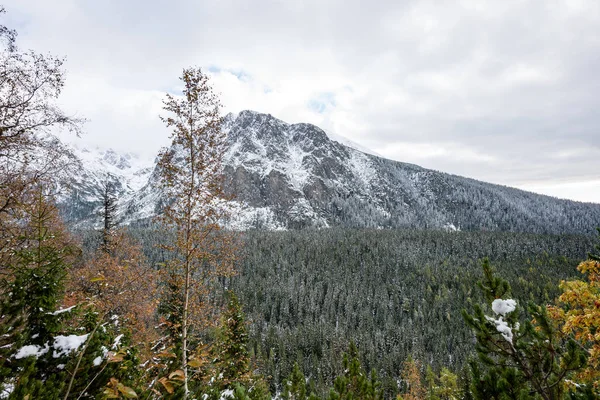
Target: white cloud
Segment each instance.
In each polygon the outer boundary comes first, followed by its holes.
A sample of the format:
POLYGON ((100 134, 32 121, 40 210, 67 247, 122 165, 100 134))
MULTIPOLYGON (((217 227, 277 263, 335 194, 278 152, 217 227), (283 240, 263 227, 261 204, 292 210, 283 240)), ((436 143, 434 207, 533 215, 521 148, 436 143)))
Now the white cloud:
MULTIPOLYGON (((151 153, 166 142, 168 133, 157 118, 162 93, 175 90, 182 67, 196 65, 211 69, 216 90, 221 93, 226 112, 248 109, 266 112, 290 122, 311 122, 390 157, 436 169, 509 185, 536 183, 535 190, 553 194, 557 184, 593 182, 600 168, 598 97, 600 86, 600 3, 594 0, 536 1, 476 1, 443 2, 424 0, 413 2, 379 1, 366 4, 358 0, 258 1, 222 0, 164 2, 69 0, 50 2, 43 0, 6 0, 7 25, 18 29, 20 46, 67 56, 67 85, 62 100, 66 108, 90 118, 86 141, 151 153)), ((576 191, 562 190, 561 196, 580 198, 576 191)), ((600 195, 589 198, 600 203, 600 195)))

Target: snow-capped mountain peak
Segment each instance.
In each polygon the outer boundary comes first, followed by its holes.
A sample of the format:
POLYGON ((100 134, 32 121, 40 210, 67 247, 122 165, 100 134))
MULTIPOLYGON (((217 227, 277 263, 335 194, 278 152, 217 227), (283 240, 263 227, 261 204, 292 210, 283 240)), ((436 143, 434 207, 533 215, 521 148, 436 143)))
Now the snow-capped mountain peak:
MULTIPOLYGON (((225 223, 236 229, 260 228, 277 229, 336 226, 371 227, 405 227, 446 229, 452 225, 461 229, 512 230, 535 232, 586 232, 600 224, 600 205, 586 204, 557 199, 424 169, 415 165, 388 160, 361 149, 310 124, 289 124, 270 115, 251 111, 243 111, 237 114, 227 114, 222 126, 227 135, 228 149, 224 158, 225 189, 237 199, 231 202, 232 218, 225 223)), ((80 162, 80 170, 72 178, 73 195, 62 200, 62 209, 72 223, 91 224, 98 220, 99 197, 101 184, 108 178, 119 188, 120 218, 125 223, 152 217, 160 211, 160 205, 165 199, 159 188, 155 162, 141 160, 132 154, 105 149, 77 149, 72 151, 80 162)))

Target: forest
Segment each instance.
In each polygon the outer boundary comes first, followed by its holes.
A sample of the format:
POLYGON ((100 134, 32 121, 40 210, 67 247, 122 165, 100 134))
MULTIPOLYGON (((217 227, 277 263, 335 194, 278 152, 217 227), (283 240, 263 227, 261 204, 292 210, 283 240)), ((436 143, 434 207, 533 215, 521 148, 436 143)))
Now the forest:
MULTIPOLYGON (((330 229, 281 232, 250 231, 243 234, 243 254, 239 262, 239 275, 223 282, 223 287, 233 288, 240 298, 249 321, 249 349, 264 374, 271 377, 271 390, 276 391, 285 382, 296 362, 315 383, 316 391, 323 394, 342 371, 343 354, 352 340, 358 348, 362 365, 368 370, 376 369, 387 399, 397 390, 404 361, 410 356, 437 371, 446 368, 460 375, 475 352, 472 333, 461 316, 461 310, 485 300, 475 283, 482 278, 481 261, 487 257, 500 275, 511 282, 513 296, 524 303, 529 300, 548 305, 560 294, 558 285, 561 280, 578 278, 577 265, 595 245, 591 236, 522 234, 493 232, 460 232, 397 230, 330 229)), ((142 243, 149 262, 157 264, 163 262, 161 254, 152 243, 157 234, 147 227, 129 229, 130 234, 142 243)), ((97 234, 89 232, 90 242, 97 234)))
POLYGON ((66 115, 56 103, 65 84, 63 59, 18 48, 15 31, 0 25, 3 45, 0 62, 0 398, 15 399, 296 399, 592 399, 600 397, 600 236, 401 229, 311 229, 277 232, 254 230, 243 232, 225 229, 230 196, 223 188, 222 164, 226 141, 219 97, 213 90, 209 76, 197 67, 182 69, 180 94, 165 94, 161 117, 172 143, 158 154, 158 181, 165 198, 159 215, 150 223, 119 226, 116 214, 118 199, 107 184, 99 214, 103 223, 99 229, 78 230, 66 225, 54 200, 58 189, 51 177, 64 166, 60 147, 50 146, 45 138, 54 129, 69 129, 81 135, 83 121, 66 115))

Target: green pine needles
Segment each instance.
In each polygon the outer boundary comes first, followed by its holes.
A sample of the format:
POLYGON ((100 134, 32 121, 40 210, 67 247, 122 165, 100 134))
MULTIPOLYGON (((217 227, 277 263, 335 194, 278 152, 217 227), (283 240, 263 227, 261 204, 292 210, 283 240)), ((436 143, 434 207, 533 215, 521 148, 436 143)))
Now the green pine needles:
POLYGON ((477 354, 479 361, 471 361, 472 377, 471 391, 475 399, 562 399, 579 394, 569 392, 565 381, 586 365, 587 353, 570 337, 561 333, 550 318, 546 308, 530 302, 524 312, 517 300, 510 299, 510 286, 507 281, 496 275, 486 258, 483 263, 483 279, 479 285, 487 301, 486 306, 475 305, 472 313, 463 310, 463 317, 475 334, 477 354), (491 307, 492 314, 484 312, 491 307))

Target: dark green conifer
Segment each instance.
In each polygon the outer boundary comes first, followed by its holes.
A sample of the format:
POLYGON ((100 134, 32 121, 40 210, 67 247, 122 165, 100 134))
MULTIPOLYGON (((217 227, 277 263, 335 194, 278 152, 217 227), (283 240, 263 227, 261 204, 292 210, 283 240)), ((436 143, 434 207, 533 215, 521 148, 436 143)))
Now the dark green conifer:
POLYGON ((358 350, 355 344, 351 342, 348 352, 344 355, 343 364, 344 372, 334 380, 334 386, 330 391, 329 400, 378 400, 383 399, 383 393, 380 389, 380 383, 374 370, 367 376, 360 363, 358 356, 358 350))
POLYGON ((247 347, 248 339, 248 335, 244 313, 237 297, 233 292, 229 292, 229 296, 228 305, 221 318, 221 324, 218 330, 216 344, 214 348, 215 354, 215 362, 218 374, 224 385, 229 385, 234 382, 243 382, 249 380, 250 366, 250 361, 247 347))
MULTIPOLYGON (((598 243, 595 247, 595 252, 597 253, 588 253, 588 258, 595 261, 599 261, 600 263, 600 243, 598 243)), ((596 228, 598 232, 598 238, 600 241, 600 227, 596 228)))
POLYGON ((63 330, 63 319, 67 313, 55 313, 62 297, 69 260, 75 249, 67 244, 66 235, 62 229, 56 208, 47 201, 40 188, 31 194, 35 197, 30 206, 25 210, 27 223, 23 229, 19 248, 14 249, 13 263, 8 266, 9 274, 2 278, 2 292, 8 294, 0 303, 0 332, 3 346, 0 350, 0 368, 2 375, 0 384, 14 386, 10 398, 57 398, 64 384, 64 357, 54 356, 52 347, 55 336, 63 330))
POLYGON ((307 386, 307 381, 298 363, 296 362, 288 379, 284 383, 282 398, 285 400, 314 400, 318 398, 311 389, 309 383, 307 386))
POLYGON ((534 322, 520 317, 520 307, 510 299, 510 287, 507 281, 495 275, 486 259, 483 264, 484 280, 479 284, 488 302, 492 304, 495 316, 487 316, 480 305, 474 305, 474 312, 470 314, 463 310, 464 318, 475 334, 477 342, 476 349, 480 363, 472 362, 472 391, 475 399, 522 399, 526 398, 557 399, 567 398, 566 387, 563 381, 570 377, 571 373, 583 367, 586 362, 586 354, 571 338, 565 337, 554 327, 547 313, 546 308, 530 303, 527 309, 534 322))

